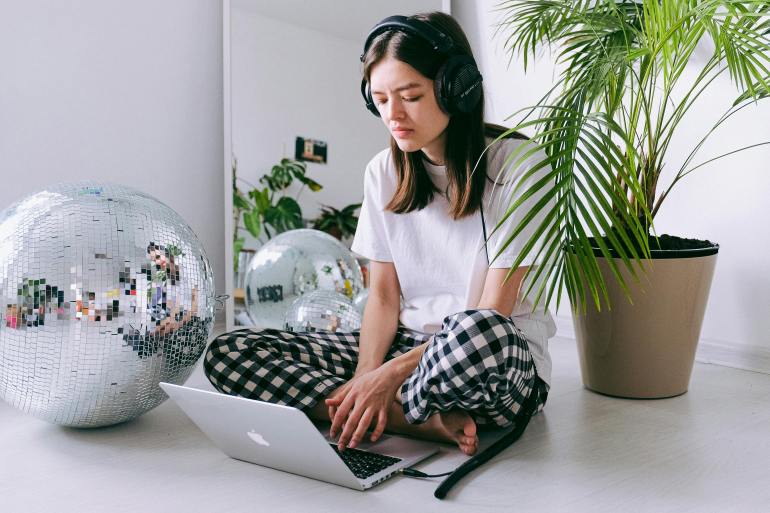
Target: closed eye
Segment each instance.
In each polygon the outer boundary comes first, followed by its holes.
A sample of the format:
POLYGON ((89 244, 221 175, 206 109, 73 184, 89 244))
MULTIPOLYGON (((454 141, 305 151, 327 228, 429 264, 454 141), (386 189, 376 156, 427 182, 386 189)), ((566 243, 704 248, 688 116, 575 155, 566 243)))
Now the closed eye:
MULTIPOLYGON (((415 102, 421 99, 422 95, 418 96, 412 97, 402 97, 402 100, 406 102, 415 102)), ((377 105, 381 105, 387 102, 387 98, 381 97, 379 98, 375 97, 373 102, 377 105)))

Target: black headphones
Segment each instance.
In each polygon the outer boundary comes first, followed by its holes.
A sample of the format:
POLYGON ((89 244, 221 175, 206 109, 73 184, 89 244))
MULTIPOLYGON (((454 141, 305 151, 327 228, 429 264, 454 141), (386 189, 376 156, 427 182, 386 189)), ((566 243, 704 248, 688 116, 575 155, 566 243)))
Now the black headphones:
MULTIPOLYGON (((450 37, 431 25, 418 19, 401 16, 391 16, 376 24, 367 37, 360 60, 364 62, 364 57, 373 39, 384 32, 399 31, 422 38, 438 53, 447 55, 448 58, 438 71, 434 81, 435 95, 439 106, 448 115, 470 112, 480 100, 482 91, 481 84, 483 79, 472 56, 458 53, 454 43, 450 37)), ((361 92, 368 110, 376 116, 381 116, 374 102, 366 78, 361 81, 361 92)))

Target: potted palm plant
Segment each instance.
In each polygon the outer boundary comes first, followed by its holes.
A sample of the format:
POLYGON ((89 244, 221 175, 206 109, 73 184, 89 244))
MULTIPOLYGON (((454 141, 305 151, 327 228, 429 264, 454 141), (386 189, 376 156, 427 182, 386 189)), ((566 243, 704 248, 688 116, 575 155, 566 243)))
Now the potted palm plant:
POLYGON ((341 209, 342 210, 326 205, 322 206, 320 215, 313 221, 313 228, 328 233, 338 239, 341 240, 354 235, 356 230, 358 219, 356 212, 361 206, 360 202, 357 204, 351 204, 341 209))
POLYGON ((718 0, 509 0, 498 5, 503 14, 499 29, 509 53, 523 56, 524 69, 541 45, 558 46, 559 81, 537 104, 514 114, 522 117, 510 131, 535 131, 535 135, 508 158, 512 167, 539 155, 539 164, 523 175, 511 194, 509 216, 535 195, 541 198, 508 237, 508 244, 533 219, 542 219, 513 269, 531 252, 536 259, 524 279, 526 294, 536 290, 536 303, 556 300, 557 310, 564 286, 571 303, 584 385, 589 389, 615 396, 652 398, 679 395, 687 390, 719 245, 675 236, 657 236, 653 220, 674 186, 692 171, 735 152, 770 143, 760 141, 696 164, 695 158, 715 130, 737 112, 770 95, 770 2, 718 0), (738 90, 734 101, 728 101, 725 112, 692 149, 666 188, 659 183, 664 166, 671 161, 670 142, 703 92, 721 76, 729 76, 738 90), (540 166, 549 171, 543 180, 530 179, 540 166), (707 58, 693 58, 710 45, 707 58))

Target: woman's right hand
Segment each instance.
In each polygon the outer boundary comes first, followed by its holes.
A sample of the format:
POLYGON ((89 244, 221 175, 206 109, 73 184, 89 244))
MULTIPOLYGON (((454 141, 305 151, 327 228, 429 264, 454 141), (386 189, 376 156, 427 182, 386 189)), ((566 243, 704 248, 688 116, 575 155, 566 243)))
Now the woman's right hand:
POLYGON ((371 441, 376 441, 384 431, 387 425, 389 411, 402 380, 396 366, 390 361, 373 370, 357 376, 350 380, 350 386, 333 398, 326 399, 327 406, 334 406, 335 410, 330 431, 330 437, 335 438, 337 431, 341 432, 337 443, 340 452, 347 447, 354 448, 364 437, 367 430, 374 424, 374 429, 370 437, 371 441))
MULTIPOLYGON (((340 401, 344 400, 347 394, 351 387, 351 382, 355 377, 336 389, 329 395, 327 399, 333 399, 339 397, 340 401)), ((329 404, 328 409, 329 420, 333 421, 338 407, 329 404)))
MULTIPOLYGON (((341 386, 334 390, 326 399, 332 399, 339 398, 339 402, 335 404, 341 404, 346 397, 352 386, 354 381, 362 375, 374 369, 369 369, 357 368, 353 377, 341 386)), ((329 404, 328 411, 330 422, 334 419, 337 411, 337 407, 329 404)))

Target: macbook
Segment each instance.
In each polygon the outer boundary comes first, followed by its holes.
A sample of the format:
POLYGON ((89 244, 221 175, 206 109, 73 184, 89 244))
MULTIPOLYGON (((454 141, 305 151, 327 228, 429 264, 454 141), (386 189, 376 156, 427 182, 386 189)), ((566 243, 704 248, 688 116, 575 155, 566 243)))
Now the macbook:
POLYGON ((160 382, 163 389, 204 433, 226 454, 232 458, 283 471, 359 490, 365 490, 385 480, 397 473, 438 452, 438 445, 401 436, 383 435, 375 442, 363 441, 355 448, 338 452, 336 444, 328 435, 328 428, 322 431, 299 409, 241 397, 160 382))

